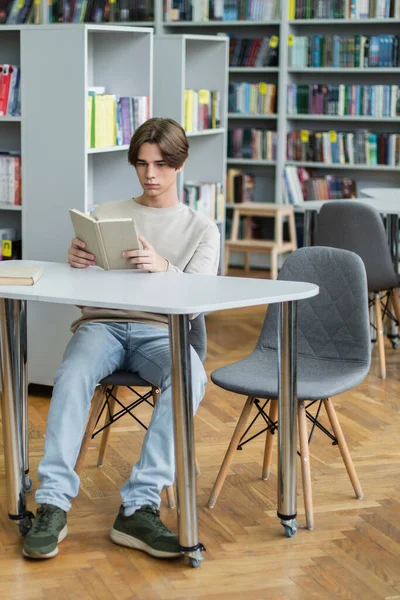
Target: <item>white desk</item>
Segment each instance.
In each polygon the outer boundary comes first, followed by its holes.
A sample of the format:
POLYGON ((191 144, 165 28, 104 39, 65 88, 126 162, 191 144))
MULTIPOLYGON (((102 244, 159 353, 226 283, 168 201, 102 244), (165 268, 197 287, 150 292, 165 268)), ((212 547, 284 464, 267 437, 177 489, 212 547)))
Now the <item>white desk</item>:
POLYGON ((31 515, 26 511, 25 494, 25 479, 29 469, 27 433, 27 406, 26 301, 33 301, 139 310, 168 314, 172 367, 172 385, 178 498, 180 507, 178 512, 180 541, 183 553, 194 567, 200 565, 202 546, 198 540, 197 525, 196 490, 190 359, 188 339, 188 314, 280 302, 279 320, 280 354, 278 362, 279 374, 279 405, 280 425, 278 431, 278 515, 288 535, 293 535, 297 529, 296 514, 296 393, 297 301, 317 295, 319 290, 316 285, 306 283, 167 273, 150 274, 127 271, 106 272, 96 268, 85 270, 73 269, 67 264, 20 261, 18 264, 43 264, 46 273, 37 284, 31 287, 15 286, 0 286, 0 338, 1 370, 3 387, 2 404, 4 447, 8 510, 10 518, 19 521, 21 533, 25 533, 31 525, 31 515))

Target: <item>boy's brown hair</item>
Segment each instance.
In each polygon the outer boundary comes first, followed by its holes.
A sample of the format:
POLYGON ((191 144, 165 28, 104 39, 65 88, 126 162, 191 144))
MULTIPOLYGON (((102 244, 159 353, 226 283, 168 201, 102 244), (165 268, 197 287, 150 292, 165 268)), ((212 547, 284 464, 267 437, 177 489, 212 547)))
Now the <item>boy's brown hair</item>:
POLYGON ((140 126, 132 136, 128 153, 128 161, 131 165, 136 166, 140 147, 145 143, 156 144, 160 147, 161 152, 165 161, 168 166, 177 169, 182 166, 188 156, 188 152, 189 144, 184 130, 174 119, 154 117, 148 120, 140 126))

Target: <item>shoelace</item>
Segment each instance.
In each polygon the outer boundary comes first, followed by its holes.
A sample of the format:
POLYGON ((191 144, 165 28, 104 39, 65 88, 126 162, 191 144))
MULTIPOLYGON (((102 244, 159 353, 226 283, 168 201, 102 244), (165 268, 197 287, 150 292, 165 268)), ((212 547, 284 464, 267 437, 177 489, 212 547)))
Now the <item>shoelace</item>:
POLYGON ((55 513, 55 509, 52 507, 39 507, 32 529, 37 533, 40 533, 46 531, 50 524, 53 517, 55 513))
POLYGON ((168 533, 166 534, 171 534, 170 530, 164 525, 160 519, 160 511, 155 509, 151 505, 146 505, 141 508, 141 510, 149 521, 151 521, 156 531, 163 534, 168 533))

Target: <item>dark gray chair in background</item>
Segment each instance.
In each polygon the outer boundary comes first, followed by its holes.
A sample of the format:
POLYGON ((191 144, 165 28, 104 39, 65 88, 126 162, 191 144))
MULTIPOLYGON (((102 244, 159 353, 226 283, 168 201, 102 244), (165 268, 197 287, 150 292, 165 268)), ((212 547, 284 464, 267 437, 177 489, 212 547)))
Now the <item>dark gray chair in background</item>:
POLYGON ((400 306, 398 294, 399 278, 395 272, 391 257, 385 228, 379 212, 373 207, 357 202, 346 201, 339 202, 327 202, 322 208, 317 218, 314 242, 315 246, 327 246, 349 250, 358 254, 363 260, 367 274, 368 290, 372 297, 371 303, 374 307, 379 358, 381 378, 386 378, 386 372, 383 323, 386 314, 400 323, 400 306), (391 312, 390 301, 394 311, 394 316, 391 312))
MULTIPOLYGON (((82 468, 90 442, 95 436, 102 432, 102 436, 97 465, 99 467, 103 466, 111 425, 125 415, 128 414, 146 430, 146 425, 132 412, 144 402, 154 407, 161 393, 160 389, 140 377, 137 373, 128 371, 118 370, 101 380, 94 394, 91 405, 91 409, 75 469, 78 474, 82 468), (128 387, 134 396, 134 400, 128 405, 124 405, 117 397, 119 387, 128 387), (104 425, 96 431, 95 430, 105 410, 107 414, 104 425), (144 393, 139 392, 134 388, 150 388, 144 393), (116 403, 119 408, 115 413, 116 403)), ((204 365, 207 349, 207 340, 205 319, 203 313, 191 321, 191 328, 189 334, 189 340, 204 365)), ((172 509, 176 506, 173 485, 166 489, 168 505, 172 509)), ((196 460, 197 474, 201 473, 196 460)))
MULTIPOLYGON (((316 425, 330 436, 338 445, 357 498, 362 498, 363 493, 349 453, 347 445, 332 402, 331 397, 351 389, 363 381, 368 373, 370 365, 370 351, 368 301, 365 267, 360 257, 348 251, 331 248, 310 247, 297 250, 288 257, 280 271, 278 279, 283 280, 312 282, 320 287, 320 294, 312 298, 298 303, 298 347, 297 382, 299 434, 304 498, 307 528, 313 529, 313 517, 310 464, 308 446, 313 431, 316 425), (332 436, 317 420, 322 403, 325 408, 335 436, 332 436), (313 424, 309 440, 307 428, 307 417, 313 424), (316 415, 310 413, 309 408, 316 403, 318 407, 316 415)), ((229 391, 248 396, 209 499, 208 506, 214 507, 236 450, 246 443, 243 439, 250 428, 245 428, 253 406, 257 407, 257 414, 252 423, 260 416, 265 422, 267 427, 247 440, 267 431, 262 476, 263 480, 268 478, 271 462, 273 435, 278 425, 277 418, 278 377, 277 368, 278 352, 277 323, 278 308, 276 304, 269 306, 256 347, 250 356, 213 372, 211 378, 215 384, 229 391), (269 403, 269 413, 265 410, 269 403)))

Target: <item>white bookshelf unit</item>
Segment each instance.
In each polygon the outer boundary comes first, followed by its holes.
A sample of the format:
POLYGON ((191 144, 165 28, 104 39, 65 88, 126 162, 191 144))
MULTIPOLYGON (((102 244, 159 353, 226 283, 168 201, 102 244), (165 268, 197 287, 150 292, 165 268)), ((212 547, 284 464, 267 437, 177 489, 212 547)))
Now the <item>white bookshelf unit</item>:
MULTIPOLYGON (((65 261, 73 232, 68 211, 70 207, 86 212, 94 204, 133 197, 141 191, 134 169, 127 162, 127 146, 96 149, 87 149, 87 86, 105 86, 107 93, 123 96, 149 96, 152 116, 153 82, 153 29, 118 26, 73 24, 67 25, 49 25, 0 27, 0 62, 11 62, 21 66, 21 119, 0 119, 0 145, 3 150, 21 150, 22 180, 22 207, 0 207, 0 219, 3 226, 17 226, 22 233, 22 253, 24 259, 39 260, 65 261)), ((30 344, 29 351, 29 383, 52 385, 56 369, 61 362, 64 349, 70 337, 69 325, 79 313, 78 309, 48 304, 40 307, 32 303, 29 308, 28 323, 30 344)))
MULTIPOLYGON (((186 181, 222 183, 225 196, 227 109, 227 87, 228 41, 226 36, 213 36, 186 34, 184 35, 160 35, 154 37, 154 116, 171 117, 184 126, 184 90, 189 89, 197 90, 202 89, 219 91, 221 95, 220 109, 221 123, 219 128, 188 132, 189 146, 189 157, 182 173, 179 178, 179 197, 183 198, 183 186, 186 181)), ((221 233, 221 250, 220 271, 224 262, 225 218, 216 221, 221 233)))

